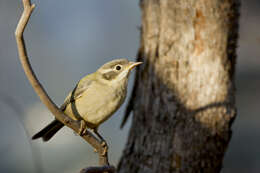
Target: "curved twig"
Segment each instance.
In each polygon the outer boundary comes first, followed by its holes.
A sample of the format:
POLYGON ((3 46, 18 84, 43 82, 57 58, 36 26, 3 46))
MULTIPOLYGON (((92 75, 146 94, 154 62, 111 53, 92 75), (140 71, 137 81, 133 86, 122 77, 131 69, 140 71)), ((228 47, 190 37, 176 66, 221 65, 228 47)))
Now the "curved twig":
MULTIPOLYGON (((64 124, 75 131, 76 133, 79 131, 80 127, 80 123, 77 121, 72 120, 72 119, 64 114, 49 97, 34 73, 28 58, 27 55, 26 47, 24 42, 23 33, 26 26, 28 22, 33 10, 35 6, 33 3, 32 6, 30 0, 23 0, 24 11, 23 12, 16 29, 15 34, 18 50, 20 60, 23 68, 27 77, 35 91, 40 98, 40 99, 45 105, 52 113, 55 117, 57 119, 64 124)), ((107 152, 106 148, 102 147, 101 142, 89 132, 85 135, 80 137, 85 139, 88 143, 98 151, 99 155, 99 164, 103 166, 105 165, 109 165, 108 161, 107 152)))

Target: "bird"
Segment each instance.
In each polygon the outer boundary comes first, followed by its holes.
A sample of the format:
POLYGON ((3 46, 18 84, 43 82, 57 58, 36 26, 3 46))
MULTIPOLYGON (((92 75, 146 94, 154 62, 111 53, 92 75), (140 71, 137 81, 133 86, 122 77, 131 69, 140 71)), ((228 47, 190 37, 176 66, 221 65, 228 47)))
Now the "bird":
MULTIPOLYGON (((121 106, 125 99, 127 94, 127 86, 130 72, 137 66, 143 62, 133 62, 126 59, 116 59, 106 63, 102 66, 95 72, 85 76, 77 83, 75 87, 68 95, 65 99, 64 103, 61 105, 60 110, 64 112, 66 116, 68 116, 72 119, 76 121, 80 121, 79 135, 84 135, 88 129, 92 130, 100 139, 102 142, 106 142, 103 138, 98 132, 98 128, 100 124, 101 124, 113 115, 116 110, 121 106)), ((65 125, 56 119, 55 119, 31 138, 34 140, 40 138, 45 142, 49 140, 65 125)))

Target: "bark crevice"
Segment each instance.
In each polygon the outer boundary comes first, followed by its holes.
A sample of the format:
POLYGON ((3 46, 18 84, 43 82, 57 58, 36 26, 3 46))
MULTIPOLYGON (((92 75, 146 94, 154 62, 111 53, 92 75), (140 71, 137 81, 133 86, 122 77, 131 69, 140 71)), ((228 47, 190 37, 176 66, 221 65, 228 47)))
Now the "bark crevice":
POLYGON ((215 173, 220 172, 224 155, 231 137, 231 126, 236 114, 234 88, 234 71, 236 55, 236 47, 238 35, 239 0, 215 0, 211 1, 199 0, 186 0, 182 1, 164 0, 141 0, 142 18, 141 41, 137 59, 145 63, 137 70, 134 88, 126 113, 126 118, 133 109, 133 119, 127 143, 118 167, 118 172, 122 173, 135 172, 186 172, 200 172, 215 173))

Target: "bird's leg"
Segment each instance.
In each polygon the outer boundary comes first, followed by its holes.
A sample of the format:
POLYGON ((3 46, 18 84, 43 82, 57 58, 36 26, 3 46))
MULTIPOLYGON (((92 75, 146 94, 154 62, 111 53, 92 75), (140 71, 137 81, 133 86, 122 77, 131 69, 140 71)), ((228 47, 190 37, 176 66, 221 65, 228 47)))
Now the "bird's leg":
POLYGON ((104 149, 104 153, 103 151, 102 155, 105 155, 108 149, 107 143, 103 137, 98 133, 97 128, 93 128, 95 129, 92 129, 92 132, 96 134, 100 139, 101 141, 101 145, 104 149))
POLYGON ((92 132, 96 134, 94 135, 97 135, 101 141, 102 142, 102 146, 105 146, 106 145, 106 141, 104 139, 98 132, 97 128, 93 128, 95 129, 92 129, 92 132))
POLYGON ((78 134, 81 136, 85 135, 84 134, 85 131, 86 133, 87 126, 86 122, 84 120, 80 120, 80 128, 78 134))
POLYGON ((88 127, 86 127, 83 131, 82 135, 87 135, 88 133, 88 127))

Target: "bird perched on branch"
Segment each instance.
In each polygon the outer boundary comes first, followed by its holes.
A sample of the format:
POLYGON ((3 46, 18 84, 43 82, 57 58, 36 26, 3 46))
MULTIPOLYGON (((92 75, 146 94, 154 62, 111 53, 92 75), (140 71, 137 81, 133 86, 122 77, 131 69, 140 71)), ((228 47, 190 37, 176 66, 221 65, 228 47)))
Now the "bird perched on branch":
MULTIPOLYGON (((131 62, 126 59, 117 59, 107 63, 102 66, 95 72, 86 76, 80 80, 72 92, 69 93, 60 109, 68 116, 74 120, 78 120, 82 123, 79 132, 80 136, 81 135, 85 134, 88 128, 92 130, 104 143, 105 141, 97 131, 100 124, 107 120, 117 109, 121 106, 125 99, 127 91, 127 86, 129 75, 132 69, 142 62, 131 62)), ((62 128, 65 125, 56 119, 53 121, 39 132, 32 137, 32 139, 42 138, 44 142, 50 140, 52 136, 62 128)))

